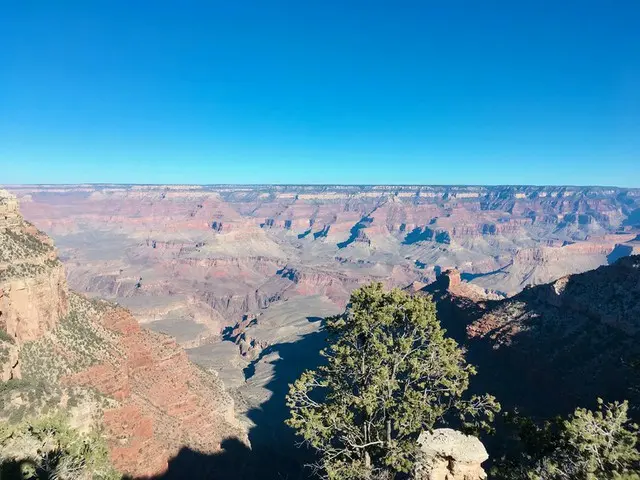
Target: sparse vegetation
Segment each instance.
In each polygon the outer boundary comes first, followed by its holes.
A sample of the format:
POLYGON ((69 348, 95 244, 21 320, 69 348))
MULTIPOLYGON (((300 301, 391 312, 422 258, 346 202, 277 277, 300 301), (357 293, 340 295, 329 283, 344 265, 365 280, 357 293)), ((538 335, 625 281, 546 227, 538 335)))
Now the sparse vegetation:
POLYGON ((318 451, 321 459, 317 467, 331 479, 359 479, 387 473, 392 477, 398 472, 410 473, 414 465, 419 433, 454 420, 461 426, 485 426, 499 407, 492 396, 463 398, 475 368, 465 362, 463 350, 452 339, 447 337, 436 317, 435 304, 425 296, 411 296, 397 289, 385 293, 381 284, 373 284, 354 291, 346 313, 328 319, 326 325, 330 344, 322 353, 327 363, 314 371, 306 371, 291 387, 287 399, 292 415, 287 422, 312 447, 318 451))
POLYGON ((51 245, 44 242, 35 236, 20 229, 0 229, 0 265, 4 265, 0 270, 0 281, 5 281, 12 278, 29 277, 33 277, 44 273, 51 268, 60 265, 59 259, 48 258, 55 248, 51 245))
POLYGON ((5 382, 0 383, 0 419, 4 419, 11 424, 16 424, 22 421, 25 417, 30 416, 35 417, 47 411, 55 410, 59 409, 62 396, 62 392, 61 388, 55 385, 50 385, 43 381, 37 381, 22 379, 12 379, 5 382))
POLYGON ((14 338, 5 331, 0 328, 0 365, 1 365, 8 361, 10 357, 10 352, 11 346, 15 344, 14 338))
POLYGON ((101 314, 107 311, 108 309, 113 307, 113 305, 107 301, 103 299, 99 298, 86 298, 82 297, 86 304, 88 304, 97 314, 101 314))
POLYGON ((9 348, 4 345, 0 344, 0 365, 3 364, 9 360, 10 356, 10 352, 9 348))
POLYGON ((598 407, 595 411, 579 408, 565 420, 560 418, 537 425, 529 419, 516 417, 513 422, 517 427, 520 447, 507 458, 502 459, 494 470, 495 479, 504 480, 640 480, 640 452, 638 451, 639 427, 628 418, 629 406, 627 402, 605 403, 600 399, 598 407))
POLYGON ((62 415, 56 415, 22 421, 14 425, 0 422, 0 463, 19 465, 22 470, 22 478, 43 478, 59 480, 115 480, 121 477, 110 465, 106 443, 97 432, 82 434, 70 427, 62 415))
POLYGON ((8 265, 9 266, 0 272, 0 281, 5 281, 14 278, 34 277, 42 274, 47 271, 47 266, 43 263, 34 263, 25 262, 8 265))
POLYGON ((65 358, 60 355, 56 355, 55 347, 52 338, 44 337, 39 340, 25 343, 22 347, 20 353, 20 360, 21 370, 23 377, 34 381, 41 380, 51 382, 57 382, 62 375, 72 373, 65 358))
POLYGON ((8 263, 15 262, 19 260, 47 254, 53 251, 53 246, 43 242, 35 236, 21 230, 15 229, 4 229, 0 231, 0 263, 8 263))
POLYGON ((7 342, 5 343, 15 344, 15 339, 4 330, 0 328, 0 342, 7 342))
POLYGON ((110 342, 112 334, 107 332, 89 319, 97 315, 96 304, 78 295, 70 295, 70 311, 57 325, 52 335, 43 337, 35 341, 25 343, 22 347, 20 354, 21 369, 23 377, 36 381, 41 380, 51 382, 57 382, 62 376, 78 372, 98 363, 108 356, 110 350, 116 347, 110 342), (65 351, 66 355, 60 355, 60 351, 65 351))

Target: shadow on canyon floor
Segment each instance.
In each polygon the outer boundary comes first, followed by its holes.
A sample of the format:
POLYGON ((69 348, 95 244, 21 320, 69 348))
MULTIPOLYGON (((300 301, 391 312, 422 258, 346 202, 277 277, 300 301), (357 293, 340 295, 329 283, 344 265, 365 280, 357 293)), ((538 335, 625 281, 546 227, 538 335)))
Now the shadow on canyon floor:
POLYGON ((210 454, 203 453, 184 447, 169 463, 169 467, 166 473, 153 478, 153 480, 237 480, 251 480, 255 479, 294 480, 306 478, 298 464, 290 465, 286 464, 287 459, 273 449, 256 448, 252 449, 237 439, 228 439, 222 442, 222 451, 210 454))
MULTIPOLYGON (((198 479, 217 480, 250 480, 254 479, 275 480, 299 480, 309 478, 311 471, 304 465, 313 461, 313 454, 307 449, 303 447, 298 448, 299 440, 284 423, 288 415, 285 399, 289 384, 293 383, 305 369, 315 368, 320 362, 321 358, 319 354, 325 343, 325 333, 316 331, 307 335, 296 342, 278 344, 268 347, 253 364, 245 370, 249 379, 255 372, 255 363, 277 352, 278 358, 272 362, 274 370, 272 378, 266 386, 271 393, 271 398, 259 407, 249 411, 248 416, 255 425, 249 430, 250 448, 236 439, 226 439, 222 444, 222 451, 207 455, 184 447, 170 462, 168 471, 154 480, 198 479)), ((316 317, 309 317, 309 322, 322 321, 316 317)))

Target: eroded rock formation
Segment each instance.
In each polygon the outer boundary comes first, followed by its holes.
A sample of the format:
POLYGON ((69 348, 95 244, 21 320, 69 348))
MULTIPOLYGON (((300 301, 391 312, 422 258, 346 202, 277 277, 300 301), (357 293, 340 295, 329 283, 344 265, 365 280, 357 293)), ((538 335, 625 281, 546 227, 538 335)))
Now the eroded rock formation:
MULTIPOLYGON (((251 407, 268 397, 265 387, 272 380, 276 351, 320 323, 310 320, 344 308, 352 289, 364 283, 381 280, 387 287, 413 285, 416 290, 436 279, 440 272, 455 268, 460 274, 450 278, 451 296, 466 297, 471 304, 515 295, 528 286, 552 282, 568 274, 585 272, 634 252, 638 245, 637 212, 640 208, 640 190, 596 187, 358 186, 206 186, 72 185, 68 186, 13 186, 27 218, 55 238, 67 270, 69 286, 80 292, 107 297, 128 308, 151 329, 173 336, 195 362, 218 371, 226 383, 251 407), (250 326, 243 322, 243 318, 256 319, 250 326)), ((466 339, 466 324, 461 319, 446 327, 466 339)))
POLYGON ((415 480, 485 480, 487 476, 481 465, 489 458, 485 448, 478 438, 466 435, 458 431, 446 427, 429 432, 422 432, 418 439, 420 449, 415 470, 415 480))
POLYGON ((63 268, 50 241, 32 225, 24 221, 19 214, 15 197, 6 191, 0 190, 0 328, 17 343, 35 339, 54 327, 59 320, 66 314, 68 309, 66 280, 63 268))
POLYGON ((638 377, 637 360, 640 356, 640 256, 635 255, 618 259, 615 263, 584 273, 563 277, 551 283, 528 288, 511 298, 501 299, 479 297, 463 287, 465 282, 445 289, 446 279, 428 286, 421 291, 432 294, 438 305, 439 317, 449 332, 468 348, 468 359, 478 367, 478 374, 471 383, 480 391, 488 391, 497 396, 506 408, 517 406, 523 412, 544 416, 567 413, 579 406, 592 405, 598 396, 610 401, 638 397, 633 386, 638 377))

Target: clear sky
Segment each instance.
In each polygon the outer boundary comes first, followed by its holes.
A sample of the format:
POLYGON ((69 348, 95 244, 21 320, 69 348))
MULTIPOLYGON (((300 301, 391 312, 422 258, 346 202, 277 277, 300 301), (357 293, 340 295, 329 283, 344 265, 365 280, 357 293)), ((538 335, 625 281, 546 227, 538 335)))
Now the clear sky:
POLYGON ((153 1, 123 0, 35 1, 0 1, 0 183, 73 183, 77 182, 188 183, 598 184, 640 187, 640 2, 636 0, 467 0, 261 0, 153 1))

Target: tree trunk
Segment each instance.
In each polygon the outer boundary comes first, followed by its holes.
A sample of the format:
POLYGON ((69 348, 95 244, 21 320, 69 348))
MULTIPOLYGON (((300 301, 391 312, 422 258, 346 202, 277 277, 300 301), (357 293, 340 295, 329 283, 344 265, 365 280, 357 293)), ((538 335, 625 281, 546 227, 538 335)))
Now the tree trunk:
POLYGON ((387 419, 386 424, 386 430, 387 442, 387 446, 390 446, 391 442, 391 420, 389 419, 387 419))

